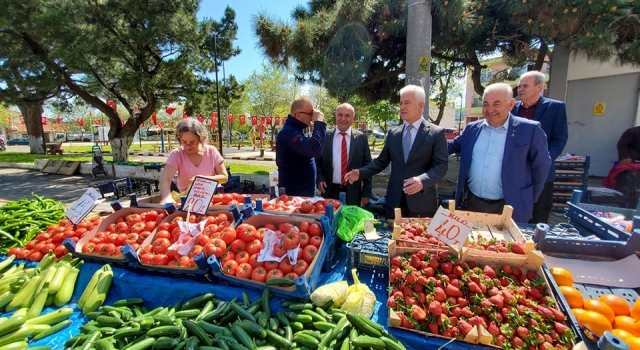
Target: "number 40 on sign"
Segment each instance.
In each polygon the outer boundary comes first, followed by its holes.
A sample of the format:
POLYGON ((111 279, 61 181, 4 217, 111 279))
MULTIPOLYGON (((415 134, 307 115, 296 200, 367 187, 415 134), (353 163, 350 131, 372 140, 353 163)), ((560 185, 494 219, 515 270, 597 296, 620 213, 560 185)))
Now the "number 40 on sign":
POLYGON ((472 228, 469 222, 441 207, 440 207, 433 218, 427 229, 427 232, 436 237, 437 237, 446 244, 458 246, 465 242, 472 228))

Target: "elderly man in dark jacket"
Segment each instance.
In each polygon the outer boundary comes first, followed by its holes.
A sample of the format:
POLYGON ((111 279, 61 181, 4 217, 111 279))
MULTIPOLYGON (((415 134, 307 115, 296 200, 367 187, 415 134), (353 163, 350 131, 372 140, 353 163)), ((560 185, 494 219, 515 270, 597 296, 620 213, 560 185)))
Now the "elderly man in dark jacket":
POLYGON ((620 164, 629 164, 635 161, 640 161, 640 126, 636 126, 628 129, 623 133, 617 144, 618 157, 620 164))

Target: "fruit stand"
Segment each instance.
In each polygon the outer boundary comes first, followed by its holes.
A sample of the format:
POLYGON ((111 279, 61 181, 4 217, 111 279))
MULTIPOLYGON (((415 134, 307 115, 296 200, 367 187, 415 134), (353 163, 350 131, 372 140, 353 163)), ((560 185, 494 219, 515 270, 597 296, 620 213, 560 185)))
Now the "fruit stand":
MULTIPOLYGON (((243 200, 241 195, 233 195, 203 216, 178 211, 172 214, 153 208, 124 208, 104 218, 95 216, 76 225, 52 219, 40 234, 32 228, 14 234, 10 243, 21 244, 0 257, 0 349, 9 344, 19 348, 43 346, 58 349, 93 341, 95 348, 177 348, 180 342, 232 349, 290 349, 296 346, 344 348, 359 347, 376 349, 433 348, 467 349, 553 347, 569 349, 584 339, 587 348, 598 348, 592 340, 608 331, 637 348, 640 331, 640 306, 637 289, 597 286, 573 280, 570 270, 544 264, 545 254, 560 255, 567 249, 552 244, 554 227, 517 225, 511 220, 509 207, 500 215, 451 211, 455 215, 474 224, 468 240, 453 248, 427 232, 431 219, 400 218, 378 227, 379 239, 368 240, 362 235, 343 245, 335 236, 340 202, 322 203, 319 199, 296 201, 304 210, 294 207, 288 213, 281 197, 272 202, 271 213, 256 211, 262 204, 262 199, 244 204, 242 212, 235 210, 243 200), (376 299, 370 319, 344 307, 312 304, 313 292, 322 286, 348 280, 350 294, 362 285, 368 287, 376 299), (45 300, 51 283, 59 289, 60 281, 53 277, 59 269, 61 276, 76 274, 72 297, 66 302, 45 300), (266 246, 279 261, 258 261, 266 246), (20 289, 31 284, 33 297, 16 299, 20 289), (197 236, 184 236, 184 226, 190 231, 198 223, 203 223, 197 236), (357 268, 358 284, 352 278, 352 268, 357 268)), ((636 229, 627 242, 600 241, 602 255, 617 251, 609 260, 625 258, 625 252, 633 252, 640 233, 636 229)), ((586 258, 571 251, 570 259, 586 258)), ((56 210, 52 202, 41 210, 56 210)), ((583 247, 591 244, 574 237, 583 247)), ((20 210, 10 203, 6 210, 20 210)))

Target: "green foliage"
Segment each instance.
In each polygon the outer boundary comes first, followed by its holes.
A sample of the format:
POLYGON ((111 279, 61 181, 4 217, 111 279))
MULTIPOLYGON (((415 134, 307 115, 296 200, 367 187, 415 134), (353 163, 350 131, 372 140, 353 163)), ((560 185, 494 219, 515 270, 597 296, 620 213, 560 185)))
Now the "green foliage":
POLYGON ((386 135, 388 127, 388 122, 393 121, 400 121, 399 112, 399 108, 397 104, 392 104, 388 101, 384 100, 381 100, 372 105, 368 106, 366 109, 367 112, 366 117, 369 122, 379 125, 382 130, 386 135))

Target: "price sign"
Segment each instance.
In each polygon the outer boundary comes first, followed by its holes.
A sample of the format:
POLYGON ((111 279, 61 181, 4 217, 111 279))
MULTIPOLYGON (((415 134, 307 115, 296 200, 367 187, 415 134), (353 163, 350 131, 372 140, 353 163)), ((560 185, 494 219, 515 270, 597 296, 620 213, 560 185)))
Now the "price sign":
POLYGON ((184 204, 182 211, 189 211, 197 214, 204 215, 206 212, 216 191, 219 182, 200 176, 196 176, 190 189, 184 204))
POLYGON ((75 225, 76 225, 86 217, 100 202, 105 201, 101 197, 100 193, 93 188, 89 188, 65 213, 66 217, 75 225))
POLYGON ((470 223, 458 216, 441 207, 440 207, 433 218, 427 229, 427 232, 437 237, 444 242, 450 245, 455 245, 459 246, 463 244, 467 238, 472 228, 470 223))

